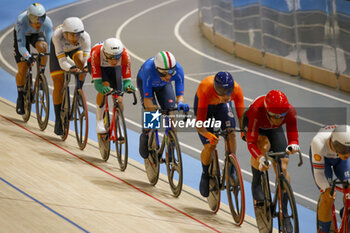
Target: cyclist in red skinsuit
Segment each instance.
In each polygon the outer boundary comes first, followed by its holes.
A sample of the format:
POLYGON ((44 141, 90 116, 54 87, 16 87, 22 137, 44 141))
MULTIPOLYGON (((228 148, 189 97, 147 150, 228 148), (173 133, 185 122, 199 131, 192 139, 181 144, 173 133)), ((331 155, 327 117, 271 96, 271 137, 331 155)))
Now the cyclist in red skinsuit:
MULTIPOLYGON (((97 124, 96 129, 97 133, 105 133, 106 131, 103 121, 103 116, 104 106, 102 106, 104 94, 105 94, 111 91, 111 87, 120 91, 135 91, 135 87, 131 84, 131 80, 130 57, 120 41, 115 38, 110 38, 96 45, 92 48, 90 56, 88 60, 89 67, 91 68, 91 73, 94 83, 95 88, 98 92, 96 99, 96 122, 97 124)), ((123 101, 123 96, 119 94, 118 99, 121 110, 124 110, 123 101)))
MULTIPOLYGON (((282 172, 290 183, 289 173, 287 172, 288 160, 288 155, 296 152, 300 150, 299 146, 296 113, 295 108, 289 103, 285 94, 277 90, 272 90, 265 96, 261 96, 255 99, 244 114, 243 121, 243 127, 246 131, 246 139, 249 151, 252 154, 251 161, 253 177, 252 186, 252 191, 254 202, 254 206, 257 212, 259 210, 264 201, 264 194, 261 187, 261 172, 266 170, 270 167, 265 164, 265 158, 264 156, 267 151, 278 152, 286 151, 288 154, 281 158, 282 172), (282 127, 285 123, 286 124, 288 144, 282 127)), ((287 198, 283 198, 282 208, 287 208, 287 198)), ((285 218, 287 229, 292 227, 289 219, 285 218)), ((258 222, 259 216, 256 216, 258 222)), ((274 164, 275 171, 276 173, 276 168, 274 164)))
MULTIPOLYGON (((239 125, 241 128, 243 115, 245 108, 242 89, 233 79, 230 73, 226 72, 219 72, 214 76, 210 76, 202 80, 196 92, 194 104, 194 110, 197 117, 196 120, 202 122, 208 119, 214 118, 217 120, 221 121, 221 129, 231 129, 235 128, 235 121, 231 101, 233 100, 235 104, 237 115, 239 119, 239 125)), ((213 134, 213 128, 198 127, 197 130, 204 147, 201 153, 201 159, 203 170, 200 185, 200 192, 202 196, 207 197, 209 194, 209 180, 208 169, 210 162, 210 154, 215 149, 219 139, 213 134)), ((229 132, 229 140, 231 151, 234 154, 236 150, 236 143, 235 132, 229 132)))

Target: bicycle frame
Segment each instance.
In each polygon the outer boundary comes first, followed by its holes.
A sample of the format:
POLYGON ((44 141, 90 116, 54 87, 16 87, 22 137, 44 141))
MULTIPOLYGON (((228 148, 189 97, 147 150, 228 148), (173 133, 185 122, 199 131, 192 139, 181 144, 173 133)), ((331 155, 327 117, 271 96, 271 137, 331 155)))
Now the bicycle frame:
POLYGON ((344 194, 345 200, 344 206, 344 210, 340 227, 340 229, 338 229, 338 226, 336 216, 335 206, 333 203, 332 208, 332 219, 334 223, 334 227, 335 233, 347 233, 349 232, 348 229, 344 229, 344 226, 347 225, 349 229, 349 227, 348 223, 344 222, 347 221, 349 217, 348 214, 348 209, 350 206, 350 185, 341 181, 337 183, 335 179, 334 184, 331 194, 332 193, 334 192, 334 189, 344 194), (344 184, 344 187, 336 186, 336 184, 344 184))
MULTIPOLYGON (((119 104, 117 98, 118 98, 118 94, 116 93, 112 93, 113 107, 112 117, 109 130, 109 137, 110 141, 116 142, 118 138, 117 139, 117 135, 115 127, 116 122, 115 121, 115 116, 116 108, 119 108, 119 104)), ((109 107, 108 102, 108 98, 106 95, 106 103, 105 110, 108 115, 109 113, 109 107)))
MULTIPOLYGON (((165 141, 166 143, 168 133, 172 128, 171 124, 167 124, 166 129, 165 127, 165 131, 162 141, 161 146, 159 146, 160 144, 159 138, 158 131, 157 129, 154 130, 156 138, 156 141, 159 149, 158 152, 158 159, 161 163, 165 161, 163 161, 162 162, 161 157, 164 151, 165 145, 165 141)), ((170 121, 170 120, 168 116, 169 115, 165 115, 166 121, 170 121)))

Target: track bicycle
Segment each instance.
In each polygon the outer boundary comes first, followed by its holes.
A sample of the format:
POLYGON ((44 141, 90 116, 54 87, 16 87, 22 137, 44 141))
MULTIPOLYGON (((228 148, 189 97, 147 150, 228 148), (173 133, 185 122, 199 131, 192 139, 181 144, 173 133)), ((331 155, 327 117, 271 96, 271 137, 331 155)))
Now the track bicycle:
POLYGON ((221 190, 226 189, 231 214, 236 225, 240 226, 243 223, 245 215, 245 200, 244 185, 240 167, 239 163, 235 154, 231 152, 229 141, 229 133, 233 131, 238 132, 242 132, 241 130, 233 129, 227 129, 223 130, 219 129, 219 130, 213 132, 217 137, 222 136, 225 141, 225 156, 223 168, 220 174, 220 168, 218 156, 218 153, 216 149, 211 153, 211 162, 209 165, 209 195, 207 198, 208 204, 211 210, 215 213, 219 210, 221 198, 221 190))
MULTIPOLYGON (((286 233, 299 233, 299 225, 297 209, 294 195, 290 184, 283 174, 281 166, 281 156, 285 156, 287 152, 268 152, 264 155, 266 159, 265 164, 268 165, 268 160, 270 160, 276 164, 276 173, 275 190, 273 200, 272 197, 271 190, 269 181, 268 170, 261 173, 261 185, 265 198, 263 206, 254 208, 257 221, 258 228, 260 232, 272 232, 273 228, 273 218, 278 218, 278 228, 279 232, 286 233)), ((298 166, 301 166, 303 162, 301 153, 299 150, 299 161, 298 166)))
MULTIPOLYGON (((169 116, 168 116, 170 112, 179 110, 176 108, 171 109, 163 110, 158 110, 165 118, 165 122, 168 122, 165 127, 165 131, 162 142, 160 143, 158 131, 157 129, 151 129, 148 134, 149 135, 148 142, 148 158, 144 160, 146 173, 150 184, 154 186, 158 182, 159 176, 160 164, 165 163, 166 165, 169 184, 172 192, 175 197, 177 197, 181 194, 183 182, 183 174, 182 157, 179 142, 177 138, 176 133, 172 127, 171 120, 169 116), (165 151, 165 157, 162 156, 165 151)), ((187 113, 185 113, 184 123, 187 121, 187 113)))
POLYGON ((60 112, 63 134, 61 137, 64 142, 67 138, 69 133, 69 122, 74 121, 76 139, 79 147, 82 151, 86 146, 88 138, 88 110, 85 95, 82 88, 84 82, 79 80, 79 74, 86 73, 85 71, 81 72, 76 72, 64 71, 64 84, 62 90, 62 95, 63 97, 61 107, 61 114, 60 112), (72 102, 71 101, 69 89, 69 84, 72 74, 75 78, 75 87, 72 102))
MULTIPOLYGON (((333 196, 334 192, 334 191, 338 191, 344 194, 344 207, 343 212, 341 218, 340 229, 338 226, 335 208, 335 206, 333 203, 332 207, 332 222, 330 232, 339 233, 349 233, 350 231, 350 227, 349 223, 350 219, 350 186, 349 182, 345 181, 341 181, 337 178, 331 182, 331 185, 332 189, 330 195, 333 196), (338 185, 342 185, 342 187, 340 186, 338 185)), ((317 204, 317 212, 315 213, 318 213, 319 204, 320 202, 320 197, 317 204)), ((318 215, 316 219, 317 225, 317 229, 319 229, 318 222, 318 215)))
POLYGON ((49 118, 49 106, 50 108, 49 99, 49 92, 47 80, 45 74, 45 67, 40 66, 41 60, 43 56, 49 55, 49 53, 31 53, 31 56, 35 58, 36 64, 36 76, 34 82, 34 90, 32 90, 33 86, 32 71, 32 67, 29 67, 29 71, 27 73, 26 78, 26 82, 24 86, 24 107, 25 113, 22 117, 25 123, 29 120, 31 113, 31 108, 33 103, 35 103, 37 116, 37 120, 40 130, 45 130, 47 126, 49 118))
MULTIPOLYGON (((107 133, 101 134, 97 134, 98 138, 99 148, 101 156, 104 161, 108 161, 110 154, 110 147, 111 141, 115 143, 116 149, 116 153, 118 161, 121 171, 124 171, 126 169, 128 160, 128 140, 126 126, 124 117, 117 98, 123 95, 124 92, 113 89, 112 91, 106 94, 103 101, 102 106, 105 105, 103 116, 104 123, 107 133), (110 115, 109 111, 108 96, 112 94, 112 101, 113 105, 112 118, 110 115)), ((135 92, 129 92, 133 94, 134 100, 133 105, 137 105, 137 101, 135 92)))

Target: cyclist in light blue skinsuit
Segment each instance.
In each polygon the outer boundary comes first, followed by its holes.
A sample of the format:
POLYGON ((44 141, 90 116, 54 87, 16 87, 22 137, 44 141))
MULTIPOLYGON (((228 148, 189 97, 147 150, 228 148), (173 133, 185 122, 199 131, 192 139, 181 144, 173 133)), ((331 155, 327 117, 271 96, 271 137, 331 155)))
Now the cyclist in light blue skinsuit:
MULTIPOLYGON (((35 60, 30 54, 30 45, 36 48, 39 53, 47 53, 49 50, 49 46, 53 31, 52 26, 53 28, 52 22, 50 18, 46 16, 46 12, 43 6, 37 3, 34 3, 25 11, 20 14, 17 19, 14 29, 14 47, 15 59, 18 67, 18 71, 16 75, 16 81, 18 93, 16 112, 21 115, 25 114, 24 113, 23 90, 25 82, 26 73, 35 60)), ((41 65, 44 70, 47 60, 45 56, 41 61, 41 65)))
MULTIPOLYGON (((139 90, 143 107, 147 111, 154 111, 158 108, 154 94, 157 98, 161 109, 170 109, 174 108, 176 103, 179 110, 189 111, 189 105, 184 103, 184 72, 182 66, 178 63, 177 63, 173 54, 167 51, 162 51, 155 56, 147 60, 140 69, 137 76, 137 86, 139 90), (176 101, 175 98, 175 94, 171 82, 174 81, 175 83, 176 101)), ((148 150, 147 146, 148 136, 148 132, 144 128, 140 138, 140 144, 139 151, 141 156, 145 159, 148 157, 148 150)))

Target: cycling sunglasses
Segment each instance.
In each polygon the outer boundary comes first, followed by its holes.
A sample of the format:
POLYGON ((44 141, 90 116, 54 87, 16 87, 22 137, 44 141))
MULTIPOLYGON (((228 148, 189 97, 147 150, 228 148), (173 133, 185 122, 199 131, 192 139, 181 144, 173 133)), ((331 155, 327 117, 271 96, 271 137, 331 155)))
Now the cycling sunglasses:
POLYGON ((122 52, 121 54, 114 55, 106 53, 105 54, 106 58, 109 60, 117 60, 122 56, 122 52))
POLYGON ((175 67, 171 69, 165 69, 157 68, 157 71, 160 77, 164 77, 168 74, 170 74, 172 76, 176 74, 176 67, 175 67))
POLYGON ((288 111, 285 112, 280 114, 277 114, 267 111, 268 115, 272 118, 279 119, 283 118, 287 115, 288 111))
POLYGON ((46 15, 45 13, 43 16, 40 16, 28 15, 29 21, 34 24, 36 24, 41 23, 41 24, 45 21, 46 15))
POLYGON ((333 141, 332 144, 337 154, 345 155, 346 154, 350 153, 350 146, 348 146, 344 145, 337 141, 333 141))

